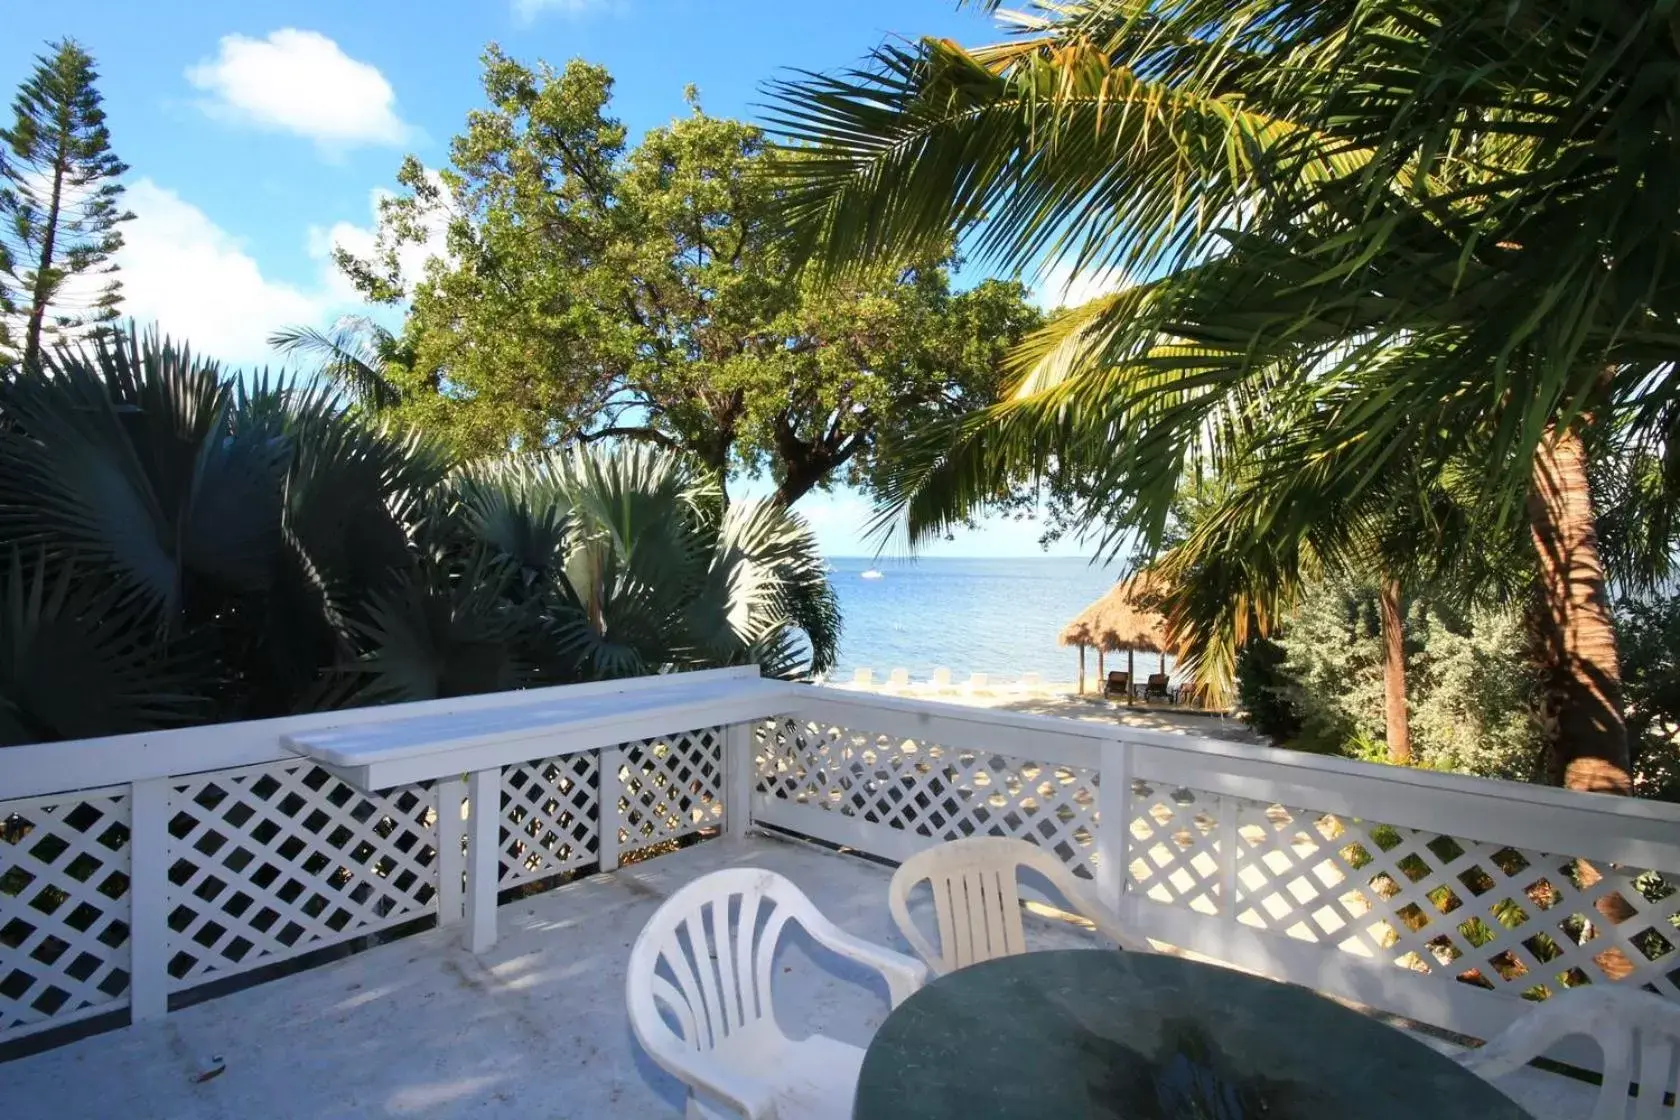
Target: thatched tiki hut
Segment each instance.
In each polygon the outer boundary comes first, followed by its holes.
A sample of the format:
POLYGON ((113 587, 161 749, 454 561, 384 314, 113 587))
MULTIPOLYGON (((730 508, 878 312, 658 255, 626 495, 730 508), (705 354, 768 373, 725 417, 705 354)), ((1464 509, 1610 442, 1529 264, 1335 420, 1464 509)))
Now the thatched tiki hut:
POLYGON ((1126 651, 1130 682, 1136 682, 1134 658, 1137 651, 1153 652, 1160 656, 1161 672, 1165 672, 1165 655, 1167 651, 1166 620, 1156 609, 1145 604, 1156 591, 1154 583, 1145 576, 1117 583, 1101 598, 1088 607, 1061 632, 1060 644, 1079 647, 1079 692, 1085 691, 1086 647, 1097 650, 1097 677, 1100 688, 1106 678, 1104 667, 1104 653, 1126 651))

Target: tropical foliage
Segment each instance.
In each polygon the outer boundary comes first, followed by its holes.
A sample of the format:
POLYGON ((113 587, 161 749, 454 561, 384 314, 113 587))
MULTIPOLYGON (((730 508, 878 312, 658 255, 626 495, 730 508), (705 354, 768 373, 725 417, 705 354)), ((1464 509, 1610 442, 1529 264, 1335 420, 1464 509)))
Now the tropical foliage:
MULTIPOLYGON (((1527 660, 1523 618, 1520 609, 1478 608, 1464 612, 1421 599, 1406 603, 1402 631, 1414 765, 1530 781, 1543 773, 1544 737, 1534 715, 1535 678, 1527 660)), ((1387 759, 1384 632, 1379 589, 1373 582, 1333 580, 1311 586, 1273 639, 1260 641, 1243 660, 1240 684, 1244 702, 1255 705, 1255 728, 1299 749, 1373 759, 1387 759)))
POLYGON ((824 669, 833 659, 840 618, 811 534, 798 519, 770 503, 724 505, 712 480, 680 455, 648 448, 558 453, 498 462, 456 464, 427 440, 360 419, 326 387, 264 376, 233 379, 181 346, 130 334, 47 355, 44 375, 11 369, 0 384, 0 744, 274 715, 294 711, 749 662, 786 676, 824 669))
MULTIPOLYGON (((1413 765, 1529 782, 1544 778, 1546 737, 1536 717, 1539 680, 1529 656, 1525 616, 1520 606, 1477 605, 1467 609, 1419 597, 1407 603, 1403 630, 1413 765)), ((1371 581, 1333 580, 1312 585, 1273 638, 1257 640, 1244 649, 1237 672, 1241 703, 1254 729, 1296 749, 1374 760, 1387 759, 1382 632, 1378 589, 1371 581)), ((1680 648, 1680 597, 1664 594, 1622 600, 1617 608, 1636 790, 1643 796, 1680 801, 1680 677, 1675 654, 1680 648)))
POLYGON ((1010 42, 969 51, 943 40, 880 48, 867 69, 837 77, 806 76, 780 87, 777 126, 812 155, 786 164, 789 222, 830 274, 843 276, 854 261, 915 253, 959 231, 979 258, 1017 268, 1055 259, 1088 272, 1143 279, 1052 323, 1022 349, 1013 399, 901 448, 889 495, 913 537, 939 530, 1028 480, 1059 471, 1080 477, 1085 520, 1159 541, 1174 497, 1188 478, 1230 476, 1232 497, 1183 567, 1221 566, 1226 576, 1212 593, 1178 603, 1174 626, 1196 660, 1213 649, 1227 667, 1239 638, 1276 624, 1316 564, 1354 564, 1373 508, 1399 509, 1430 527, 1417 549, 1448 565, 1474 557, 1443 544, 1532 537, 1534 659, 1555 777, 1580 787, 1624 792, 1631 786, 1613 630, 1588 485, 1591 456, 1647 458, 1658 464, 1646 518, 1668 525, 1680 460, 1669 453, 1680 403, 1670 363, 1680 337, 1679 213, 1651 194, 1680 164, 1676 43, 1665 6, 1615 7, 1578 0, 1191 0, 1179 3, 1085 0, 1036 6, 1010 42), (1457 475, 1472 481, 1471 535, 1434 525, 1431 499, 1457 475))
POLYGON ((611 79, 604 69, 575 60, 563 69, 529 68, 492 47, 484 61, 485 107, 473 112, 440 171, 408 159, 398 177, 403 193, 383 203, 378 247, 364 260, 340 253, 339 264, 373 300, 411 301, 397 335, 364 329, 337 336, 291 331, 277 342, 321 359, 323 371, 359 397, 476 454, 605 440, 628 440, 687 451, 723 478, 736 471, 773 477, 782 505, 834 480, 868 485, 875 473, 875 444, 997 400, 1002 352, 1039 321, 1020 284, 991 280, 959 294, 950 287, 948 241, 888 270, 824 291, 799 278, 773 223, 775 166, 791 157, 767 149, 758 128, 705 115, 691 92, 692 112, 627 147, 625 127, 610 115, 611 79), (416 273, 413 256, 427 245, 444 250, 416 273))

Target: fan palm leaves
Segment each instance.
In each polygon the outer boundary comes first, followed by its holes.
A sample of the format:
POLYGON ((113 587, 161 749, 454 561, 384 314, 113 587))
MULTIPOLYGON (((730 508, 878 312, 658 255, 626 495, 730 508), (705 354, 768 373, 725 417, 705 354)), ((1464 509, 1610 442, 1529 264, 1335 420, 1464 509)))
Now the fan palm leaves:
POLYGON ((42 552, 28 553, 16 548, 0 573, 0 746, 171 726, 205 718, 211 709, 197 689, 192 658, 162 640, 156 611, 140 596, 103 576, 97 565, 50 559, 42 552))
POLYGON ((726 511, 711 477, 677 454, 630 448, 459 466, 422 436, 375 423, 326 384, 258 374, 229 379, 216 366, 157 336, 127 332, 47 357, 43 374, 0 375, 0 542, 11 551, 0 567, 0 745, 354 704, 428 698, 549 683, 753 662, 786 677, 824 670, 833 660, 839 616, 810 529, 783 509, 740 503, 726 511))

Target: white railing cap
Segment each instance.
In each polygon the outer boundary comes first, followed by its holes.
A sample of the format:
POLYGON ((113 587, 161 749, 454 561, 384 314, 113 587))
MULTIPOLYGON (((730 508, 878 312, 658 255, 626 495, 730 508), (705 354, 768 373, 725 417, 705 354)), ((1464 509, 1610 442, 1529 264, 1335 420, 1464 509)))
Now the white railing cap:
POLYGON ((536 701, 484 709, 420 715, 284 734, 280 742, 289 751, 308 758, 363 789, 373 790, 502 766, 531 759, 580 752, 679 731, 766 718, 788 706, 791 684, 750 675, 695 673, 656 678, 661 686, 579 694, 556 690, 536 701))

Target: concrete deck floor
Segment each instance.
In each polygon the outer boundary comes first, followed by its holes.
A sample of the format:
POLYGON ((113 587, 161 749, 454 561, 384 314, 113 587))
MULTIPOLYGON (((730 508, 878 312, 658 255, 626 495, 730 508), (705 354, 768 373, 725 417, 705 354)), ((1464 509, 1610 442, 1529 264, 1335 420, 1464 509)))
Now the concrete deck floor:
MULTIPOLYGON (((479 958, 461 949, 457 930, 434 930, 174 1013, 163 1020, 116 1030, 0 1066, 0 1116, 12 1120, 124 1116, 170 1118, 410 1117, 639 1118, 682 1115, 684 1090, 642 1054, 629 1029, 623 1005, 624 964, 634 938, 664 896, 696 876, 724 866, 764 866, 790 877, 841 927, 906 952, 885 906, 888 868, 787 840, 712 841, 501 908, 499 944, 479 958), (223 1073, 200 1080, 218 1064, 223 1073)), ((783 944, 776 1002, 783 1026, 797 1036, 814 1030, 863 1046, 889 1011, 884 983, 871 973, 811 946, 803 937, 788 937, 783 944)), ((1030 919, 1029 939, 1035 948, 1075 947, 1094 943, 1072 926, 1030 919)), ((1585 1115, 1546 1085, 1515 1094, 1539 1117, 1585 1115)))

